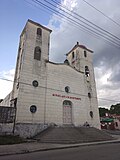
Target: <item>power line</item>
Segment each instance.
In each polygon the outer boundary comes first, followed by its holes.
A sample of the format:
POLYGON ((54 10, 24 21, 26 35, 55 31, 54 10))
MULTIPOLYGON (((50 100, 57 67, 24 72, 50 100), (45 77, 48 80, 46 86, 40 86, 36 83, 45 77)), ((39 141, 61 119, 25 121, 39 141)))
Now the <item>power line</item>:
MULTIPOLYGON (((79 27, 79 29, 81 29, 82 31, 87 32, 90 35, 94 36, 96 38, 100 40, 99 38, 100 36, 97 35, 97 34, 94 33, 94 34, 92 32, 90 32, 90 30, 88 30, 83 27, 77 24, 73 24, 73 23, 71 23, 73 26, 76 26, 79 27)), ((107 42, 108 44, 112 44, 114 47, 116 47, 120 49, 118 46, 115 45, 114 42, 113 43, 108 40, 107 40, 103 37, 103 35, 102 36, 103 41, 107 42)), ((44 7, 44 9, 47 8, 47 10, 46 11, 49 10, 50 12, 55 13, 58 17, 62 17, 63 18, 61 15, 56 14, 53 10, 51 11, 50 8, 48 6, 43 6, 43 4, 41 4, 42 6, 44 7)), ((36 3, 36 1, 35 0, 31 0, 34 1, 36 3)), ((35 7, 40 8, 36 6, 35 7)), ((67 17, 67 20, 68 20, 68 17, 67 17)), ((69 20, 69 21, 72 22, 69 20)), ((26 1, 28 3, 28 2, 26 1)), ((41 3, 41 2, 40 2, 41 3)), ((37 3, 38 4, 38 3, 37 3)), ((65 18, 65 17, 64 17, 65 18)), ((118 45, 118 44, 117 44, 118 45)))
MULTIPOLYGON (((32 85, 30 84, 26 84, 28 83, 19 82, 27 85, 32 85)), ((107 100, 108 101, 108 99, 99 98, 97 99, 107 100)), ((12 80, 4 79, 5 80, 13 82, 12 80)), ((113 101, 117 102, 119 101, 113 100, 109 100, 109 101, 113 101)), ((85 96, 87 95, 82 95, 85 96)), ((16 83, 18 83, 17 81, 16 83)), ((68 18, 68 17, 67 16, 67 18, 68 18)), ((41 85, 41 87, 42 87, 42 86, 41 85)))
MULTIPOLYGON (((95 28, 87 23, 76 17, 62 9, 57 7, 58 9, 61 10, 62 12, 64 12, 70 16, 72 16, 74 18, 81 21, 81 22, 87 25, 93 29, 97 30, 99 32, 103 34, 105 34, 101 36, 104 36, 106 34, 106 36, 109 36, 110 38, 115 38, 120 41, 120 39, 114 35, 109 32, 99 27, 99 26, 96 25, 91 22, 91 24, 92 24, 100 29, 101 29, 101 30, 98 30, 97 28, 95 28), (106 32, 106 33, 103 33, 102 31, 106 32), (109 34, 109 35, 107 35, 107 34, 109 34), (113 37, 110 37, 113 36, 113 37), (101 30, 103 30, 101 31, 101 30), (106 33, 108 33, 106 34, 106 33), (110 36, 110 35, 112 35, 110 36)), ((56 6, 49 2, 50 1, 44 0, 46 2, 52 6, 56 7, 56 6)), ((52 0, 54 3, 59 4, 59 3, 55 2, 54 0, 52 0)), ((83 18, 83 17, 77 14, 80 18, 83 18)), ((84 18, 87 21, 90 23, 90 21, 87 20, 87 19, 84 18)), ((73 13, 73 12, 67 9, 68 11, 73 13)), ((84 25, 81 24, 83 27, 85 27, 84 25)), ((78 23, 79 25, 80 23, 78 23)), ((88 29, 88 27, 86 27, 88 29)), ((97 32, 94 32, 97 33, 97 32)), ((38 1, 38 0, 37 0, 38 1)), ((75 13, 75 12, 74 12, 75 13)), ((64 15, 65 16, 65 15, 64 15)), ((73 19, 72 19, 73 20, 73 19)), ((75 22, 76 22, 76 21, 75 22)), ((100 34, 101 35, 101 34, 100 34)))
POLYGON ((104 13, 98 9, 90 3, 85 0, 81 0, 83 1, 88 5, 93 8, 104 16, 114 23, 118 26, 120 27, 120 24, 119 23, 115 21, 104 13))
POLYGON ((8 81, 13 83, 15 81, 4 78, 0 77, 1 81, 2 80, 8 81))
MULTIPOLYGON (((31 86, 33 85, 28 83, 23 82, 15 81, 4 78, 0 77, 1 80, 9 81, 10 82, 15 83, 19 84, 17 83, 31 86)), ((117 102, 119 102, 119 100, 115 100, 102 98, 98 97, 93 97, 91 98, 96 98, 104 101, 117 102)), ((44 88, 51 90, 58 91, 63 93, 65 92, 58 89, 51 88, 38 85, 40 86, 37 87, 44 88)), ((78 96, 89 97, 87 95, 75 93, 72 92, 71 94, 80 95, 78 96)))
MULTIPOLYGON (((94 34, 89 30, 88 30, 85 28, 77 24, 73 23, 72 24, 70 20, 68 20, 69 19, 65 17, 64 16, 64 20, 66 18, 68 21, 68 23, 69 23, 73 26, 77 27, 78 28, 84 32, 88 32, 86 33, 100 40, 98 35, 94 33, 94 34)), ((47 10, 46 11, 50 10, 49 11, 56 14, 57 17, 62 17, 63 19, 63 16, 60 15, 55 13, 53 10, 51 11, 49 7, 47 6, 43 6, 45 10, 46 7, 47 10)), ((109 44, 112 44, 115 48, 116 46, 116 45, 107 40, 103 37, 102 38, 103 40, 109 44)), ((61 20, 65 22, 67 21, 63 20, 61 20)), ((120 49, 118 46, 116 47, 120 49)), ((35 6, 38 8, 40 7, 35 6)), ((34 1, 36 0, 31 0, 34 1)), ((35 1, 35 3, 36 3, 36 2, 35 1)), ((42 5, 42 4, 41 3, 41 5, 42 5)), ((39 6, 40 6, 40 5, 39 4, 39 6)))
MULTIPOLYGON (((83 17, 83 16, 81 16, 75 12, 68 9, 68 8, 60 4, 59 2, 56 2, 56 1, 52 0, 55 4, 57 4, 68 11, 74 14, 74 15, 76 15, 77 17, 74 16, 74 18, 78 19, 79 21, 80 19, 77 18, 78 17, 84 19, 86 22, 84 22, 81 20, 82 22, 86 24, 93 28, 94 25, 95 27, 98 27, 93 29, 95 29, 99 31, 102 30, 104 32, 114 37, 115 39, 120 40, 120 38, 105 30, 106 30, 91 22, 92 22, 83 17), (88 23, 92 24, 93 26, 89 25, 88 23), (99 30, 97 28, 101 29, 99 30), (87 24, 86 22, 88 22, 87 24)), ((47 1, 47 0, 44 0, 44 1, 47 1)), ((50 3, 50 2, 49 2, 50 3)), ((62 10, 63 11, 63 10, 62 10)), ((67 13, 67 12, 66 12, 67 13)))
MULTIPOLYGON (((73 23, 70 22, 72 21, 68 21, 69 24, 73 26, 78 28, 80 30, 84 32, 88 32, 86 33, 91 36, 97 38, 95 39, 102 40, 98 38, 100 37, 98 35, 94 33, 94 34, 91 32, 87 30, 83 27, 73 23)), ((42 9, 44 12, 49 14, 50 13, 54 13, 54 12, 50 10, 50 9, 45 6, 44 7, 43 9, 39 4, 39 6, 35 5, 34 6, 35 7, 39 9, 42 9), (45 9, 46 7, 46 11, 45 9)), ((111 45, 111 44, 115 47, 117 46, 113 44, 112 43, 105 39, 104 38, 103 36, 103 41, 106 42, 111 45)), ((33 5, 33 3, 31 3, 26 0, 25 0, 26 2, 33 6, 33 5)), ((62 17, 63 18, 61 15, 57 15, 56 13, 56 17, 59 17, 57 18, 62 17)), ((66 21, 62 19, 63 22, 67 22, 66 21)), ((35 0, 33 0, 33 1, 34 1, 35 0)), ((64 19, 65 19, 66 18, 64 18, 64 19)))
POLYGON ((101 38, 108 39, 106 40, 110 42, 108 43, 112 43, 110 44, 114 45, 120 49, 120 45, 112 40, 108 38, 102 34, 99 33, 91 29, 80 23, 69 17, 64 14, 57 11, 51 7, 37 0, 32 0, 39 5, 43 5, 41 6, 46 7, 51 10, 52 10, 52 12, 58 15, 64 17, 62 18, 66 17, 68 21, 70 21, 71 22, 72 20, 72 24, 74 22, 76 24, 80 26, 81 26, 89 31, 90 31, 94 34, 96 35, 96 34, 100 36, 101 38))

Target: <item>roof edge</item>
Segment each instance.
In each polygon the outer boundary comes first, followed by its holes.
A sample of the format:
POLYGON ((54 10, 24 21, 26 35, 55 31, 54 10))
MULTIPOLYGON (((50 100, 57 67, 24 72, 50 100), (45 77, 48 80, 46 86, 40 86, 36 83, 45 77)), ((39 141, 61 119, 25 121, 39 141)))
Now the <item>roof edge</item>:
POLYGON ((82 74, 85 72, 79 71, 75 68, 74 68, 71 66, 64 63, 57 63, 50 61, 46 61, 46 63, 48 63, 56 65, 62 65, 67 66, 71 68, 79 73, 83 73, 82 74))
POLYGON ((40 24, 29 19, 28 19, 20 35, 21 37, 25 31, 28 21, 29 22, 40 27, 43 27, 41 28, 48 30, 51 34, 52 30, 44 26, 43 26, 40 24))
POLYGON ((81 45, 77 42, 77 43, 66 55, 66 56, 70 53, 75 49, 78 47, 79 47, 88 51, 92 53, 94 52, 86 47, 87 46, 81 45))
POLYGON ((51 34, 52 30, 40 24, 29 19, 28 20, 27 22, 29 22, 40 27, 43 27, 41 28, 48 30, 51 34))
POLYGON ((33 21, 30 19, 29 18, 27 22, 29 22, 41 27, 51 32, 52 32, 52 30, 38 23, 33 21))

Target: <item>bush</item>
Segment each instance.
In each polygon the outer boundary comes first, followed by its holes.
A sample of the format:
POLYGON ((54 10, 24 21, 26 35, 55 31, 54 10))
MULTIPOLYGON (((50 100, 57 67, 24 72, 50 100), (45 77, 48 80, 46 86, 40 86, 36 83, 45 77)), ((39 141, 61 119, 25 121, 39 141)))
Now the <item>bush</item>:
POLYGON ((0 145, 14 144, 22 143, 26 141, 18 136, 8 135, 3 135, 5 136, 0 136, 0 145))

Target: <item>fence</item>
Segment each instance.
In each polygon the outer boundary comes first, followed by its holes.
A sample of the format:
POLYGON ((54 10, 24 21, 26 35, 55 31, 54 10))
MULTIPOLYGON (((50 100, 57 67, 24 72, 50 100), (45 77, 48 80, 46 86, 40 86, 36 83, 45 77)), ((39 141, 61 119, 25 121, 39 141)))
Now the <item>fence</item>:
POLYGON ((0 106, 0 123, 13 123, 14 122, 15 114, 15 108, 12 107, 0 106))
POLYGON ((14 123, 15 117, 15 108, 14 107, 0 106, 0 134, 3 134, 1 135, 5 134, 9 134, 13 132, 14 123))

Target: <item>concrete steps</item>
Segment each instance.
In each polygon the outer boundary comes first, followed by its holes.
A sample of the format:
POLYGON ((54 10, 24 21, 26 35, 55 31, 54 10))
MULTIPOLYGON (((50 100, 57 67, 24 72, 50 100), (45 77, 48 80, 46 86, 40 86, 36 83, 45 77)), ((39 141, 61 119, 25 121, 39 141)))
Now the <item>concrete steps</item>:
POLYGON ((35 139, 41 142, 46 143, 59 143, 63 144, 76 143, 80 143, 89 142, 98 141, 109 140, 113 138, 109 135, 110 134, 105 133, 102 131, 95 128, 89 127, 90 128, 82 127, 75 127, 71 126, 73 127, 49 127, 48 129, 41 133, 35 136, 34 139, 35 139))

